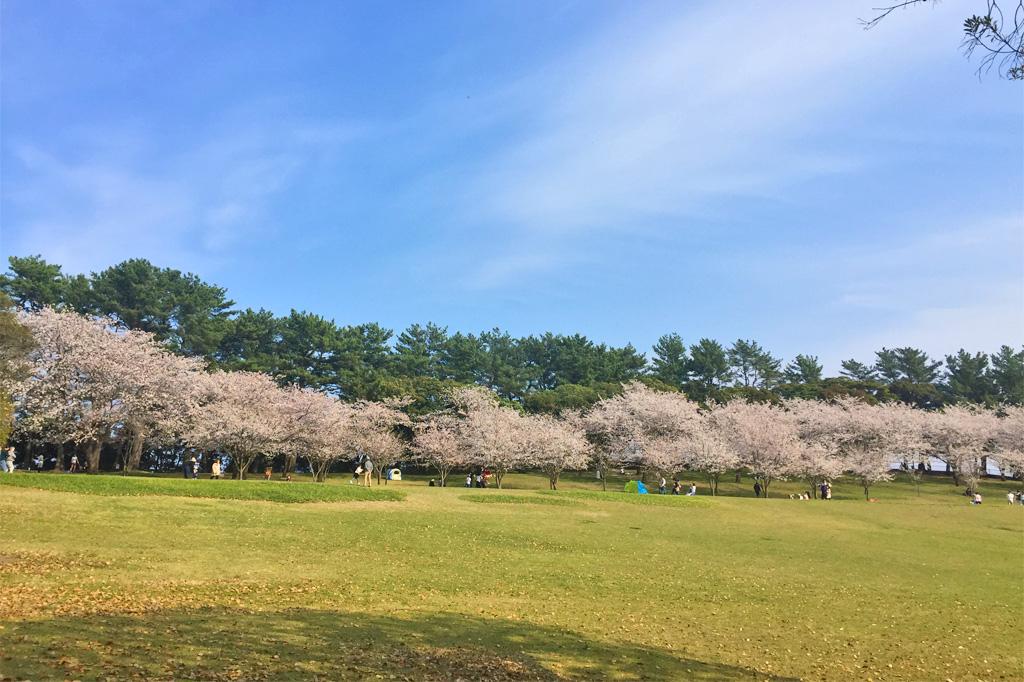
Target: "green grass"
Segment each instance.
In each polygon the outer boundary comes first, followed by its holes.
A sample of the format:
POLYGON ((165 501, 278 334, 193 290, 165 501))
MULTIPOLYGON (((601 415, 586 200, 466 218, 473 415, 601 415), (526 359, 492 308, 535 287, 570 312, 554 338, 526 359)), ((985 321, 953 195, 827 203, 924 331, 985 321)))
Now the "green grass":
POLYGON ((643 495, 634 493, 574 490, 566 491, 541 491, 541 495, 556 496, 563 499, 588 500, 607 502, 615 502, 635 505, 648 506, 676 507, 693 508, 708 506, 712 502, 711 498, 703 497, 688 497, 684 495, 677 495, 650 493, 643 495))
POLYGON ((154 495, 242 500, 258 500, 285 503, 328 502, 374 500, 398 501, 405 496, 397 490, 371 489, 354 485, 342 486, 293 481, 244 481, 104 475, 28 473, 0 476, 0 485, 104 496, 150 496, 154 495))
MULTIPOLYGON (((838 482, 833 502, 752 499, 748 481, 722 483, 729 496, 688 498, 601 493, 592 477, 568 477, 551 493, 540 476, 508 475, 508 491, 430 488, 416 478, 387 486, 406 497, 393 504, 276 505, 158 495, 126 496, 75 495, 18 486, 0 488, 0 512, 5 520, 0 550, 0 678, 27 679, 531 679, 689 679, 974 680, 1021 679, 1024 670, 1018 625, 1024 600, 1024 507, 1009 507, 999 493, 1022 484, 984 482, 985 505, 971 506, 946 479, 935 477, 916 490, 903 480, 878 486, 869 504, 853 482, 838 482), (509 502, 507 498, 545 500, 542 504, 509 502)), ((7 479, 100 479, 104 477, 15 474, 7 479)), ((250 481, 233 484, 257 490, 301 485, 250 481)), ((779 483, 772 493, 783 497, 799 483, 779 483)), ((317 487, 348 491, 343 479, 317 487)), ((180 480, 173 485, 228 483, 180 480)))
POLYGON ((534 495, 518 495, 503 493, 480 493, 482 494, 463 495, 459 499, 477 503, 520 504, 554 506, 579 506, 580 503, 572 499, 561 497, 545 497, 534 495))

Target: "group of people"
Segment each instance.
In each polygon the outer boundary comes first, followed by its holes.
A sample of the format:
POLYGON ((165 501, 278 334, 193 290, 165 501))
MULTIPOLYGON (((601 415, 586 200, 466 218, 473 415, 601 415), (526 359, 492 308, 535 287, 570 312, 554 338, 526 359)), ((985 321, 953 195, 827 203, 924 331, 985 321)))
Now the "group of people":
POLYGON ((16 452, 14 447, 12 446, 0 450, 0 471, 8 473, 13 473, 15 469, 16 452))
POLYGON ((355 484, 364 485, 370 488, 374 466, 372 460, 366 455, 360 455, 357 461, 351 478, 348 484, 355 484))
MULTIPOLYGON (((825 481, 818 485, 819 499, 824 500, 832 500, 832 487, 830 481, 825 481)), ((791 493, 789 496, 790 499, 806 500, 815 499, 810 490, 798 493, 791 493)))
POLYGON ((1020 490, 1014 491, 1007 491, 1006 496, 1009 505, 1020 504, 1024 504, 1024 491, 1020 490))
MULTIPOLYGON (((671 495, 682 495, 682 485, 678 478, 673 478, 672 482, 671 491, 671 495)), ((667 486, 666 478, 662 476, 659 482, 659 494, 666 494, 667 486)), ((695 496, 697 493, 697 488, 696 484, 691 482, 688 487, 685 496, 695 496)))
POLYGON ((477 472, 470 471, 466 476, 465 481, 465 488, 486 488, 490 485, 491 472, 487 469, 482 469, 477 472))
MULTIPOLYGON (((202 454, 197 455, 193 452, 190 456, 183 458, 182 464, 184 477, 187 479, 197 479, 201 468, 202 454)), ((213 455, 210 467, 210 479, 221 479, 223 471, 223 465, 219 456, 213 455)))

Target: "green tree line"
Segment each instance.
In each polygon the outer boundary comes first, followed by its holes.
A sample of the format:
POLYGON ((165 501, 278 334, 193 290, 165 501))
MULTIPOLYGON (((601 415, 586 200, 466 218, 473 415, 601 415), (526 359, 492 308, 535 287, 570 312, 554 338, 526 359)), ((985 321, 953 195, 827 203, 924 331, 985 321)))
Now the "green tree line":
POLYGON ((772 402, 792 397, 825 399, 851 394, 873 401, 899 400, 929 409, 956 402, 1024 404, 1024 349, 1004 346, 994 353, 960 351, 938 360, 913 347, 880 349, 871 360, 844 360, 840 376, 826 377, 817 356, 800 354, 787 363, 753 340, 740 339, 727 346, 706 337, 687 344, 678 333, 661 336, 648 357, 630 344, 615 348, 580 335, 544 334, 516 337, 498 328, 475 333, 452 332, 434 323, 414 324, 397 334, 375 323, 341 325, 316 313, 294 310, 282 317, 263 309, 237 310, 226 289, 206 282, 194 274, 155 266, 145 259, 131 259, 87 276, 65 274, 60 265, 31 256, 9 258, 9 271, 0 276, 0 290, 23 310, 52 306, 111 317, 124 326, 151 332, 179 353, 203 357, 217 367, 266 372, 283 384, 299 384, 348 398, 378 399, 400 395, 412 397, 412 411, 428 412, 438 405, 449 388, 470 384, 486 386, 506 400, 536 412, 557 412, 571 408, 584 408, 621 390, 621 383, 637 379, 662 390, 678 390, 699 401, 743 398, 772 402))

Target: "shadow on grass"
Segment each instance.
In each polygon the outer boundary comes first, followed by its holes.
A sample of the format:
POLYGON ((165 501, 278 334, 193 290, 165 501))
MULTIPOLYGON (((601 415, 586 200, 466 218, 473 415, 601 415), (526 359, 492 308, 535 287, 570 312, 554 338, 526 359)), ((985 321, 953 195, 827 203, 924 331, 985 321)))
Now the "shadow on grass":
POLYGON ((583 635, 517 621, 479 618, 447 613, 389 616, 290 608, 273 613, 230 610, 162 611, 135 617, 105 616, 12 622, 6 624, 0 672, 5 679, 198 679, 202 680, 349 679, 450 680, 465 679, 516 680, 593 679, 672 680, 773 679, 749 669, 693 660, 666 650, 589 639, 583 635))

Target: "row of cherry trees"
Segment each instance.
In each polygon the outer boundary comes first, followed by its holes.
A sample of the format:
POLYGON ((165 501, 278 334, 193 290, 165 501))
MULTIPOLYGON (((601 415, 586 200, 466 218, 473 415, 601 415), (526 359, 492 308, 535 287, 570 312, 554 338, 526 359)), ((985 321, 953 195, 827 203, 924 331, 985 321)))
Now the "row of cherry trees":
POLYGON ((87 471, 97 472, 103 445, 121 442, 125 469, 137 468, 142 452, 148 447, 180 445, 229 453, 240 478, 259 456, 283 454, 288 458, 305 457, 320 481, 335 458, 357 451, 369 455, 378 471, 401 455, 405 445, 396 428, 409 422, 398 404, 364 402, 346 403, 322 393, 295 387, 281 388, 267 375, 248 372, 207 372, 201 361, 171 353, 148 333, 116 328, 110 321, 46 308, 20 316, 22 322, 31 332, 36 345, 26 358, 28 379, 8 388, 16 399, 16 432, 27 438, 55 444, 74 443, 83 450, 87 471))
POLYGON ((305 457, 317 480, 323 480, 334 462, 362 453, 371 457, 379 480, 384 467, 406 456, 436 468, 443 484, 453 469, 489 468, 499 487, 507 471, 543 470, 554 489, 562 472, 595 465, 605 479, 608 468, 628 465, 665 475, 687 470, 705 474, 713 493, 723 473, 746 468, 766 491, 775 479, 799 478, 813 485, 846 472, 859 478, 867 495, 872 484, 890 478, 894 462, 903 462, 912 474, 929 455, 945 461, 958 479, 972 489, 992 457, 1006 471, 1020 473, 1024 467, 1024 408, 1010 407, 997 411, 955 406, 934 413, 896 404, 871 405, 853 398, 831 402, 792 400, 777 406, 739 401, 702 407, 679 393, 661 392, 633 383, 621 394, 600 402, 586 414, 526 415, 481 388, 462 388, 450 394, 447 408, 414 421, 404 412, 402 402, 345 402, 323 393, 296 387, 281 387, 267 375, 249 372, 207 372, 201 361, 173 354, 147 333, 120 329, 109 320, 47 309, 21 315, 36 344, 26 359, 28 379, 8 388, 16 398, 17 430, 24 437, 57 444, 73 442, 83 449, 88 471, 98 471, 101 447, 119 442, 126 469, 136 468, 145 449, 178 445, 229 453, 240 477, 261 456, 305 457))
POLYGON ((894 466, 900 464, 915 477, 929 456, 945 461, 958 480, 973 490, 979 478, 984 475, 988 458, 994 458, 1002 470, 1016 474, 1024 473, 1024 409, 1015 406, 996 411, 955 405, 934 413, 894 403, 872 405, 849 397, 830 402, 791 400, 779 405, 736 401, 703 409, 680 394, 659 392, 634 383, 620 395, 599 403, 584 419, 592 440, 597 443, 596 456, 600 468, 630 464, 661 473, 691 470, 704 473, 714 494, 723 473, 746 468, 766 493, 774 479, 801 479, 813 486, 848 472, 859 480, 867 497, 872 484, 892 478, 894 466))

